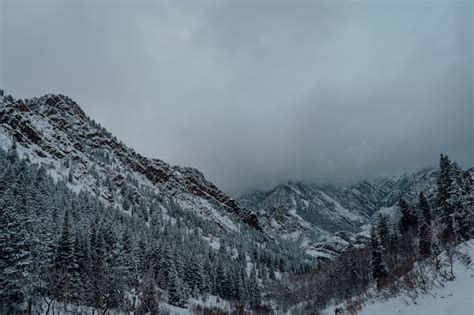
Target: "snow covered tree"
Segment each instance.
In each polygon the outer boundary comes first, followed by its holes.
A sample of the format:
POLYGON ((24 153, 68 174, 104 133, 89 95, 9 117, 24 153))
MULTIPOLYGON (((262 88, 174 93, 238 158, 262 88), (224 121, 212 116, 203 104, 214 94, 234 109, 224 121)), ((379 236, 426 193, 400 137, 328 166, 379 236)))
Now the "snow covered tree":
POLYGON ((416 214, 410 205, 404 199, 400 199, 399 204, 401 217, 400 218, 400 229, 402 234, 404 234, 416 229, 417 222, 417 218, 416 214))
POLYGON ((472 204, 472 180, 454 161, 451 165, 451 184, 449 190, 449 197, 446 203, 452 208, 452 223, 455 235, 461 241, 469 240, 472 235, 472 211, 473 213, 472 204))
POLYGON ((204 272, 202 262, 200 256, 194 253, 187 260, 185 270, 184 279, 188 287, 199 294, 199 292, 204 292, 205 288, 204 281, 203 276, 204 278, 204 272))
POLYGON ((400 256, 404 258, 405 260, 412 261, 415 253, 415 243, 418 232, 417 227, 418 223, 418 219, 415 211, 412 206, 407 203, 404 199, 399 200, 400 214, 400 221, 399 225, 400 229, 400 239, 398 248, 400 256))
POLYGON ((442 225, 443 225, 443 229, 441 237, 445 243, 453 241, 455 237, 454 232, 454 228, 453 215, 454 211, 453 206, 451 195, 453 192, 453 186, 452 188, 453 180, 453 176, 452 164, 447 155, 441 154, 440 158, 439 167, 439 171, 437 181, 438 194, 437 198, 438 204, 439 219, 442 225))
POLYGON ((106 260, 106 247, 104 243, 104 239, 102 234, 100 221, 96 218, 95 222, 91 229, 90 249, 91 255, 91 268, 90 281, 91 287, 89 290, 93 305, 100 309, 107 303, 106 298, 105 291, 107 271, 106 260))
MULTIPOLYGON (((11 189, 7 189, 0 198, 0 224, 2 228, 0 235, 0 299, 3 304, 12 306, 21 304, 28 297, 26 289, 29 285, 30 272, 32 265, 30 244, 28 240, 30 239, 27 231, 24 225, 24 218, 15 209, 15 196, 11 189)), ((8 310, 13 312, 13 308, 8 310)))
POLYGON ((424 219, 425 222, 430 223, 431 223, 432 219, 432 215, 430 206, 428 201, 423 192, 420 192, 418 198, 418 210, 420 214, 420 219, 424 219))
POLYGON ((383 248, 381 244, 378 236, 374 228, 371 231, 370 243, 371 255, 371 261, 370 261, 372 276, 375 281, 380 284, 382 280, 386 277, 387 273, 386 266, 383 260, 383 248))
POLYGON ((252 308, 254 308, 258 307, 261 303, 261 296, 260 289, 257 278, 256 270, 253 268, 249 277, 248 286, 247 284, 248 297, 249 303, 252 308))
POLYGON ((418 210, 420 214, 420 218, 418 227, 419 247, 419 252, 422 257, 429 257, 431 254, 432 232, 431 231, 431 210, 428 202, 422 191, 421 193, 420 191, 418 205, 418 210))
POLYGON ((54 280, 57 287, 55 291, 57 298, 66 302, 74 302, 78 300, 81 285, 80 284, 79 268, 76 260, 75 249, 75 241, 71 226, 69 211, 66 210, 64 218, 63 230, 57 247, 56 256, 54 264, 54 273, 55 275, 54 280))
POLYGON ((451 184, 451 162, 447 155, 440 154, 439 163, 439 171, 437 177, 437 204, 441 211, 440 215, 445 215, 441 212, 448 210, 447 200, 449 199, 449 191, 451 184))
POLYGON ((389 246, 389 230, 387 218, 385 215, 379 214, 377 220, 377 225, 376 227, 378 236, 380 240, 381 245, 385 247, 389 246))
POLYGON ((221 259, 219 259, 219 261, 217 265, 216 276, 216 292, 219 296, 224 297, 226 297, 228 291, 227 272, 221 259))
POLYGON ((154 314, 158 314, 159 308, 159 303, 158 294, 155 287, 156 285, 152 274, 148 274, 145 278, 142 285, 142 291, 140 297, 141 297, 142 305, 141 303, 142 309, 137 310, 140 312, 154 314))
POLYGON ((188 298, 186 290, 180 277, 179 277, 173 264, 168 270, 168 281, 169 285, 168 290, 168 302, 173 305, 180 307, 186 307, 188 298))

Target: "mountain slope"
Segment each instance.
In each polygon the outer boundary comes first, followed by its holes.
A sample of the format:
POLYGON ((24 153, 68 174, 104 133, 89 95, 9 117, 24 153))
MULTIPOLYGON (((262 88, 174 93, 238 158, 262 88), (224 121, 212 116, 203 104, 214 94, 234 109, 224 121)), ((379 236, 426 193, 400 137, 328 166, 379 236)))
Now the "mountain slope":
POLYGON ((181 205, 222 226, 235 229, 229 216, 236 216, 251 227, 261 231, 262 227, 256 215, 243 207, 204 178, 203 174, 192 168, 173 166, 157 159, 149 159, 139 154, 119 141, 99 125, 89 118, 75 102, 69 98, 61 95, 48 95, 25 101, 5 98, 0 108, 0 144, 6 150, 11 144, 11 140, 15 139, 21 151, 36 163, 51 165, 51 173, 61 177, 68 176, 71 187, 78 189, 85 189, 95 194, 107 204, 119 207, 129 212, 123 191, 129 190, 135 205, 139 205, 141 199, 148 199, 146 191, 152 191, 159 195, 169 195, 176 199, 181 205))

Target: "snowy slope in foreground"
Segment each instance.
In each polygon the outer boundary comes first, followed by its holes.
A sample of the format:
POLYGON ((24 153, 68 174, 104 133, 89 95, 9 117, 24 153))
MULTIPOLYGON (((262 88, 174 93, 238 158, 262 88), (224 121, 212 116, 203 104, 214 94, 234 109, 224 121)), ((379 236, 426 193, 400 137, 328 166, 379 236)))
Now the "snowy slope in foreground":
MULTIPOLYGON (((444 283, 444 287, 437 288, 431 291, 429 295, 420 296, 415 301, 403 296, 396 297, 385 301, 376 302, 372 304, 368 304, 357 314, 364 315, 380 315, 378 314, 390 315, 394 314, 411 315, 474 315, 474 267, 473 263, 474 257, 474 239, 462 246, 468 249, 462 251, 468 253, 471 259, 470 266, 467 266, 458 261, 454 264, 455 280, 444 283)), ((334 314, 334 310, 330 310, 327 314, 334 314)))

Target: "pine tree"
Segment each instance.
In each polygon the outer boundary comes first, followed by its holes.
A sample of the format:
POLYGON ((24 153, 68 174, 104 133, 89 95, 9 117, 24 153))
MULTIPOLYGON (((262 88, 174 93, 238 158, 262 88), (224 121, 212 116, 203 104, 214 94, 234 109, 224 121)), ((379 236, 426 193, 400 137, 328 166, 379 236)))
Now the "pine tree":
POLYGON ((443 211, 445 211, 447 207, 447 201, 449 198, 449 191, 451 183, 451 163, 447 155, 441 154, 439 162, 439 170, 437 178, 437 206, 443 211))
POLYGON ((166 245, 160 266, 162 273, 162 277, 159 278, 159 285, 164 289, 168 289, 176 283, 177 272, 175 263, 176 259, 173 250, 167 245, 166 245))
POLYGON ((65 300, 67 302, 78 300, 78 292, 80 289, 79 267, 76 260, 76 256, 74 250, 74 237, 71 230, 71 224, 68 210, 66 210, 64 218, 63 230, 57 247, 54 270, 56 276, 57 290, 58 298, 65 300))
POLYGON ((141 299, 144 307, 143 313, 157 314, 159 309, 159 306, 157 297, 157 293, 155 287, 155 283, 153 279, 153 275, 149 274, 145 279, 143 283, 143 290, 141 295, 141 299))
POLYGON ((389 245, 389 229, 387 219, 388 218, 384 215, 380 214, 378 215, 377 226, 377 233, 380 240, 382 246, 386 246, 385 247, 389 245))
POLYGON ((125 283, 130 286, 136 285, 136 280, 135 276, 137 272, 137 267, 136 258, 134 254, 136 250, 132 237, 130 229, 126 228, 122 236, 120 248, 121 249, 120 260, 120 266, 123 268, 121 273, 125 283))
POLYGON ((80 231, 76 231, 75 237, 74 250, 74 254, 77 265, 77 269, 79 277, 79 282, 77 285, 77 295, 79 300, 82 301, 85 299, 86 295, 87 285, 89 281, 87 274, 90 260, 90 256, 87 239, 80 231))
POLYGON ((187 294, 181 279, 178 275, 173 264, 173 268, 169 269, 168 279, 169 283, 168 294, 168 302, 173 305, 180 307, 185 307, 187 304, 187 294))
POLYGON ((386 277, 387 273, 385 264, 383 260, 383 248, 377 235, 374 228, 371 231, 371 266, 372 276, 375 281, 377 281, 377 284, 386 277))
POLYGON ((474 179, 467 171, 463 173, 462 182, 463 196, 461 204, 461 209, 457 212, 455 217, 456 227, 456 232, 461 240, 469 240, 474 237, 474 179))
POLYGON ((103 224, 102 229, 102 234, 104 239, 105 251, 105 264, 107 271, 105 278, 104 292, 107 296, 107 307, 116 307, 120 304, 124 294, 124 283, 121 277, 121 266, 119 265, 120 259, 120 248, 118 239, 112 226, 111 222, 107 222, 107 224, 103 224))
POLYGON ((92 287, 89 289, 92 302, 95 307, 102 308, 105 304, 105 290, 107 270, 105 258, 106 256, 106 248, 102 234, 100 221, 96 218, 95 222, 92 226, 91 231, 90 247, 91 257, 91 264, 90 283, 92 287))
POLYGON ((449 189, 449 198, 447 202, 452 210, 452 223, 455 234, 458 240, 463 241, 469 240, 471 238, 472 226, 472 199, 471 191, 472 189, 472 179, 468 176, 465 173, 454 161, 451 165, 451 185, 449 189))
POLYGON ((404 199, 400 199, 399 204, 401 217, 400 215, 400 229, 402 234, 405 234, 412 230, 415 224, 415 220, 414 218, 413 211, 410 206, 404 199))
POLYGON ((419 242, 419 252, 422 257, 429 257, 431 253, 431 233, 430 228, 424 220, 419 226, 418 228, 419 242))
POLYGON ((205 282, 208 288, 209 289, 205 291, 214 295, 217 295, 216 284, 216 273, 214 272, 214 268, 211 262, 211 260, 208 255, 205 260, 204 266, 204 270, 206 282, 205 282))
POLYGON ((251 272, 248 283, 248 297, 251 308, 255 308, 259 306, 261 303, 261 295, 256 272, 255 267, 251 272))
POLYGON ((431 253, 432 234, 431 231, 431 210, 428 202, 422 191, 419 195, 418 209, 420 214, 420 222, 418 227, 419 245, 419 252, 422 257, 429 257, 431 253))
POLYGON ((441 154, 439 166, 439 171, 437 180, 438 196, 439 219, 443 226, 441 237, 445 243, 453 241, 455 237, 454 232, 454 228, 453 215, 454 211, 452 203, 451 193, 453 192, 453 188, 451 187, 453 183, 453 176, 452 164, 447 155, 441 154))
POLYGON ((227 279, 226 275, 227 273, 224 267, 222 260, 219 260, 218 265, 217 263, 216 278, 216 293, 220 296, 225 298, 227 294, 227 279))
POLYGON ((431 224, 432 218, 431 209, 428 201, 422 191, 419 194, 418 204, 418 208, 420 215, 420 219, 423 218, 425 222, 431 224))

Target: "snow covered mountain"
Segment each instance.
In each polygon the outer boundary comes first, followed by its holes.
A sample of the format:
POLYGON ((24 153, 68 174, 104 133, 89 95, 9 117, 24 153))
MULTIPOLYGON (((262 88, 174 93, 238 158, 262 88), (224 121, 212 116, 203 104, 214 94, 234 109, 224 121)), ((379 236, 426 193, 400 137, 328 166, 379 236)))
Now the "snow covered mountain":
MULTIPOLYGON (((160 160, 147 158, 139 154, 119 141, 85 114, 75 101, 63 95, 47 95, 29 100, 16 100, 6 96, 0 104, 0 146, 7 150, 11 145, 13 139, 17 142, 19 150, 34 163, 47 165, 51 174, 56 177, 68 178, 70 187, 77 191, 84 189, 96 195, 108 205, 114 206, 128 212, 137 211, 141 204, 147 206, 145 201, 160 196, 170 196, 183 207, 225 228, 236 229, 234 222, 236 217, 260 232, 263 228, 255 213, 244 208, 204 178, 203 174, 195 169, 170 165, 160 160)), ((145 216, 148 209, 141 209, 145 216)))
MULTIPOLYGON (((28 252, 23 261, 17 262, 15 254, 8 257, 11 268, 29 268, 27 272, 19 272, 7 279, 0 273, 0 281, 9 285, 26 298, 34 291, 63 292, 48 276, 63 274, 63 267, 51 270, 51 257, 59 259, 58 248, 65 248, 69 259, 60 264, 70 264, 70 274, 65 277, 84 295, 74 297, 77 307, 87 306, 102 309, 113 307, 132 310, 154 307, 155 293, 151 305, 143 291, 147 285, 153 291, 159 287, 162 294, 160 303, 167 303, 182 309, 194 307, 189 300, 223 299, 232 305, 253 308, 260 306, 260 283, 286 275, 307 270, 312 264, 312 259, 293 243, 280 238, 259 219, 255 213, 243 207, 204 178, 203 173, 191 168, 170 165, 160 160, 146 158, 125 145, 85 114, 76 102, 64 95, 48 95, 28 100, 18 100, 0 93, 0 205, 3 222, 8 222, 8 233, 21 236, 1 239, 10 242, 26 239, 40 240, 30 248, 42 251, 44 256, 28 252), (104 301, 87 295, 99 286, 117 299, 104 301), (34 289, 25 293, 23 283, 32 283, 29 276, 46 278, 33 284, 34 289), (20 228, 24 222, 30 223, 31 229, 20 228), (104 262, 103 255, 111 258, 104 262), (110 286, 111 281, 117 281, 116 285, 110 286), (121 274, 127 268, 127 275, 121 274)), ((68 299, 54 294, 50 303, 68 299)), ((16 244, 1 245, 2 249, 21 246, 16 244)), ((0 302, 0 314, 4 311, 0 302)))
POLYGON ((435 195, 436 170, 428 169, 421 172, 394 177, 375 179, 361 182, 349 187, 320 186, 302 183, 290 183, 278 186, 267 192, 256 192, 245 195, 239 199, 239 203, 248 208, 258 212, 260 220, 277 231, 279 235, 292 240, 299 240, 306 252, 317 257, 331 257, 340 252, 350 241, 355 244, 364 242, 365 236, 356 234, 364 231, 364 229, 379 212, 391 215, 396 215, 398 210, 397 202, 402 197, 412 202, 422 190, 430 199, 435 195))
MULTIPOLYGON (((270 236, 299 242, 306 252, 314 256, 332 257, 342 250, 350 237, 356 243, 364 241, 364 237, 345 233, 333 234, 337 232, 359 232, 380 209, 390 212, 401 195, 411 200, 420 190, 432 195, 436 172, 431 170, 395 178, 385 178, 362 182, 347 188, 323 187, 300 183, 281 185, 268 192, 257 192, 241 197, 238 202, 228 196, 206 179, 202 173, 195 169, 170 165, 160 160, 147 158, 137 153, 112 136, 109 132, 86 115, 76 102, 64 95, 47 95, 29 100, 22 100, 1 96, 0 109, 0 147, 7 150, 15 140, 21 157, 26 157, 35 164, 45 165, 52 177, 67 179, 69 187, 75 191, 85 190, 100 198, 107 205, 112 206, 130 214, 136 213, 148 221, 151 204, 170 198, 185 210, 191 211, 222 228, 238 231, 236 220, 244 223, 257 231, 263 231, 270 236)), ((166 206, 161 205, 161 210, 166 213, 166 206)))

